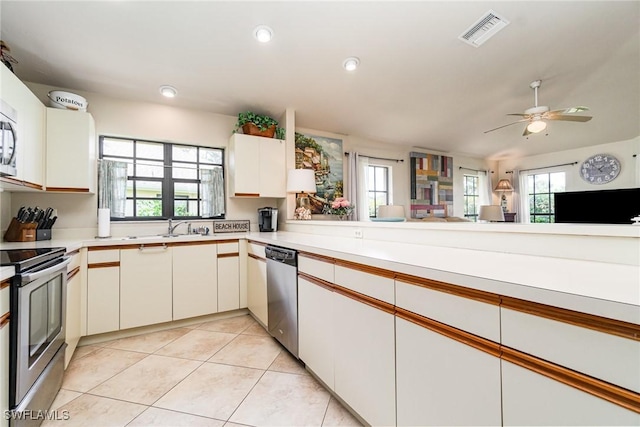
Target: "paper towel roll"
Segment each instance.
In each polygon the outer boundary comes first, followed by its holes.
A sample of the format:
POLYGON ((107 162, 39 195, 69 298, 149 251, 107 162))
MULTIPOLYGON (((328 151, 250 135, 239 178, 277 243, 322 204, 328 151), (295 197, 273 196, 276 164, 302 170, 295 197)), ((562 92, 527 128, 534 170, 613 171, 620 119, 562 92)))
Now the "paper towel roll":
POLYGON ((110 237, 110 208, 99 208, 98 211, 98 237, 110 237))

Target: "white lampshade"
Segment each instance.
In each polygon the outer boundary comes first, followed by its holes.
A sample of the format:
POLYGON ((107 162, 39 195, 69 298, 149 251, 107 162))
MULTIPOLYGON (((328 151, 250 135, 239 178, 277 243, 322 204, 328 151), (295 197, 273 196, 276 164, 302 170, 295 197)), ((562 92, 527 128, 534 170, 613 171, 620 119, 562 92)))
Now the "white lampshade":
POLYGON ((287 177, 287 192, 292 193, 316 193, 315 174, 312 169, 289 169, 287 177))
POLYGON ((402 205, 382 205, 378 207, 377 218, 405 218, 404 206, 402 205))
POLYGON ((481 205, 480 207, 478 219, 488 221, 497 221, 504 222, 504 214, 501 205, 481 205))

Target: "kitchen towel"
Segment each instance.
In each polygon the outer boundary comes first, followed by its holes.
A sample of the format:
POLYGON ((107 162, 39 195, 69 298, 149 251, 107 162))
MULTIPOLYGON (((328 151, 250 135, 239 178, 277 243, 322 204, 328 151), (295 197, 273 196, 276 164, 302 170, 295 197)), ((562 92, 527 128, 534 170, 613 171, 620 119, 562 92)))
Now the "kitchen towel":
POLYGON ((98 211, 98 237, 110 237, 110 208, 99 208, 98 211))

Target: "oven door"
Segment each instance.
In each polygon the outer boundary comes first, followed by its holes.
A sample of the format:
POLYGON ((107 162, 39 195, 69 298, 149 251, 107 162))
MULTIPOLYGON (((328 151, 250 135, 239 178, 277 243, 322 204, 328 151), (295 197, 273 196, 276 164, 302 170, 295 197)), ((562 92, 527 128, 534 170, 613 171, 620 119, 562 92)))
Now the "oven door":
POLYGON ((12 348, 14 365, 15 385, 10 388, 12 406, 17 406, 30 390, 38 378, 45 370, 56 354, 64 345, 65 335, 66 266, 70 262, 70 258, 61 258, 18 276, 19 282, 14 290, 17 294, 16 302, 17 306, 17 327, 11 337, 14 344, 12 348))

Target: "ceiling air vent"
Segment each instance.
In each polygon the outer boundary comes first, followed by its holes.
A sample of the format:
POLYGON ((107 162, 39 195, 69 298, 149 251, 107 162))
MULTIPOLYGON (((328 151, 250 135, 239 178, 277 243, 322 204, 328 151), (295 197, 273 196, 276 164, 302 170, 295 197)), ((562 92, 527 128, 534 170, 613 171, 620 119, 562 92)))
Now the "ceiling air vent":
POLYGON ((481 45, 503 28, 510 22, 491 10, 482 17, 471 26, 460 36, 457 38, 475 47, 477 47, 481 45))

